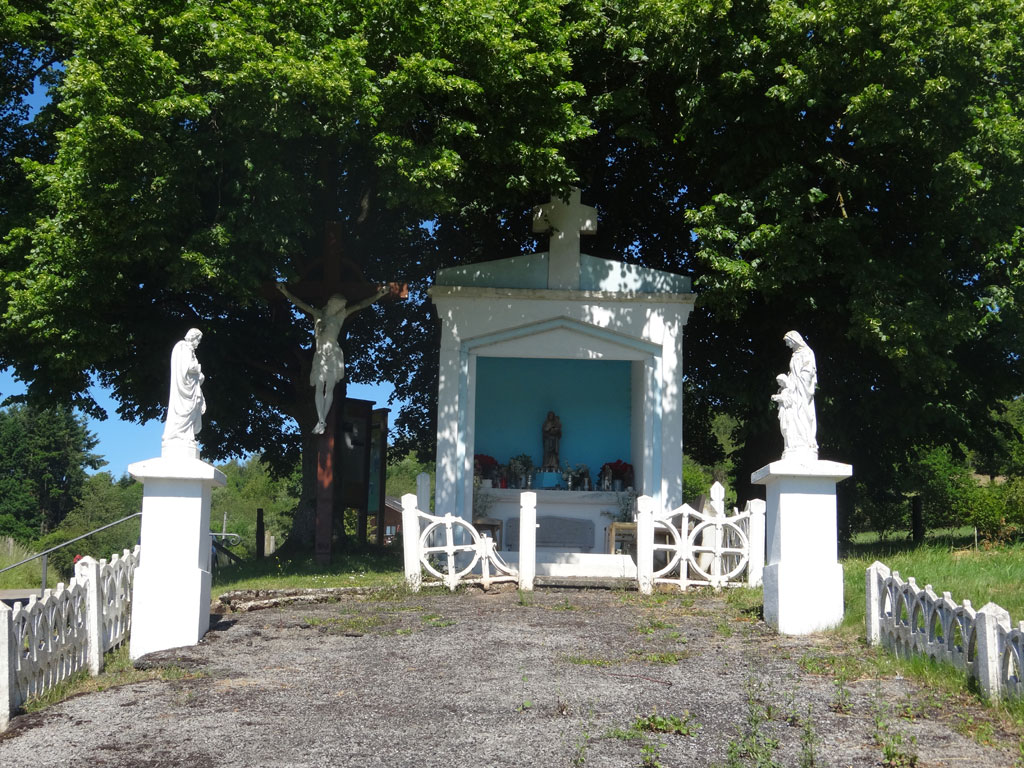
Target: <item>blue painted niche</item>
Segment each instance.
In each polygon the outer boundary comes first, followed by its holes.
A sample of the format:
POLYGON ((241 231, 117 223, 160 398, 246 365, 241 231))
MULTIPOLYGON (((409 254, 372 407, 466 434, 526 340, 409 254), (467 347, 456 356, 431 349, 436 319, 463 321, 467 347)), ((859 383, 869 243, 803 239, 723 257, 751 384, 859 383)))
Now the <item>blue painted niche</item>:
POLYGON ((588 465, 594 480, 603 463, 620 458, 629 462, 631 408, 630 361, 609 361, 479 357, 476 371, 475 453, 489 454, 505 465, 511 456, 528 453, 537 467, 542 459, 541 426, 549 411, 554 411, 562 422, 561 463, 588 465))

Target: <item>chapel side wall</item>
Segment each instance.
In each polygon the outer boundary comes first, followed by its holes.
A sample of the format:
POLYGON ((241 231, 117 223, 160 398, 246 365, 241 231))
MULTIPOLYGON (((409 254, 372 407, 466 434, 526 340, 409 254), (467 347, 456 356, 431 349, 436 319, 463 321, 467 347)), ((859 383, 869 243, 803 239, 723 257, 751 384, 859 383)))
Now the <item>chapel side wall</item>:
MULTIPOLYGON (((651 488, 652 480, 645 468, 643 459, 645 447, 644 433, 645 379, 645 361, 631 361, 631 418, 630 422, 631 436, 631 453, 629 460, 634 468, 636 488, 640 494, 650 495, 653 489, 651 488)), ((594 470, 599 471, 600 467, 594 470)))
POLYGON ((684 329, 691 307, 684 308, 668 308, 665 320, 667 331, 663 340, 662 371, 662 468, 661 500, 664 509, 675 509, 683 503, 682 468, 684 445, 683 400, 683 355, 684 329))
POLYGON ((439 357, 439 381, 438 386, 435 508, 434 515, 457 514, 456 498, 457 494, 457 461, 459 393, 459 346, 449 318, 444 318, 439 357))

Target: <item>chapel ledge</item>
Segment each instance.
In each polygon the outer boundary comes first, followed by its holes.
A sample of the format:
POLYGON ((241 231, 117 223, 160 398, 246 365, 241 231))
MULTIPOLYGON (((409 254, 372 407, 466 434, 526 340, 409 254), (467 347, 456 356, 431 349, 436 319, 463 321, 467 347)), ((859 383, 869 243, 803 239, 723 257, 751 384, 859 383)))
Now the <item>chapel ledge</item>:
POLYGON ((649 292, 535 288, 522 289, 473 286, 445 285, 435 285, 428 288, 427 294, 433 298, 482 298, 491 299, 514 298, 520 300, 538 299, 561 300, 628 301, 650 303, 674 303, 695 304, 696 293, 653 293, 649 292))

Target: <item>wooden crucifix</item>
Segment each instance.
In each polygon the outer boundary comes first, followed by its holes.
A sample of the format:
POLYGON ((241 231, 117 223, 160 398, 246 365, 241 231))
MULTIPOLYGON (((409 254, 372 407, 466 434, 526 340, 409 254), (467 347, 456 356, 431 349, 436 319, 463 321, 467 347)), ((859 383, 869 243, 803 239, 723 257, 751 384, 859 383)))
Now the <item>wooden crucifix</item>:
POLYGON ((317 487, 314 524, 315 555, 318 563, 327 564, 331 557, 331 543, 335 526, 341 527, 346 500, 342 498, 341 475, 345 470, 339 466, 339 444, 336 440, 342 407, 333 408, 336 388, 345 376, 341 334, 347 318, 384 297, 407 298, 408 286, 394 283, 377 287, 365 279, 357 264, 341 255, 339 225, 329 221, 325 234, 323 259, 311 264, 290 287, 282 283, 275 283, 276 290, 297 308, 314 319, 315 346, 309 380, 315 391, 315 402, 318 420, 311 432, 320 436, 317 442, 317 487), (323 306, 317 309, 316 302, 322 302, 323 306))

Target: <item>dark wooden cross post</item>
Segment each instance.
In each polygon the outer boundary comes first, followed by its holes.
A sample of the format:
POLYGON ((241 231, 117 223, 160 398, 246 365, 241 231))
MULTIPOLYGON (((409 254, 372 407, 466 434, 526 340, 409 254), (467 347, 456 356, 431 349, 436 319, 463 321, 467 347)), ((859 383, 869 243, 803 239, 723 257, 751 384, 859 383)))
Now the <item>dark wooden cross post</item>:
MULTIPOLYGON (((342 256, 340 224, 328 221, 325 231, 322 259, 310 265, 289 288, 279 284, 279 291, 298 308, 317 319, 317 324, 324 322, 331 299, 338 296, 345 297, 350 315, 389 293, 393 297, 405 298, 408 294, 407 286, 391 283, 385 291, 365 280, 360 269, 353 261, 342 256), (316 309, 315 304, 322 306, 323 310, 316 309)), ((322 565, 331 561, 332 540, 336 524, 343 537, 344 533, 343 515, 344 511, 341 477, 344 470, 339 461, 339 442, 343 429, 345 391, 345 378, 340 376, 334 386, 329 411, 321 416, 323 423, 317 442, 317 473, 314 527, 314 549, 316 561, 322 565)), ((337 353, 340 358, 345 333, 343 324, 338 328, 337 353)), ((347 314, 336 316, 347 318, 347 314)))

